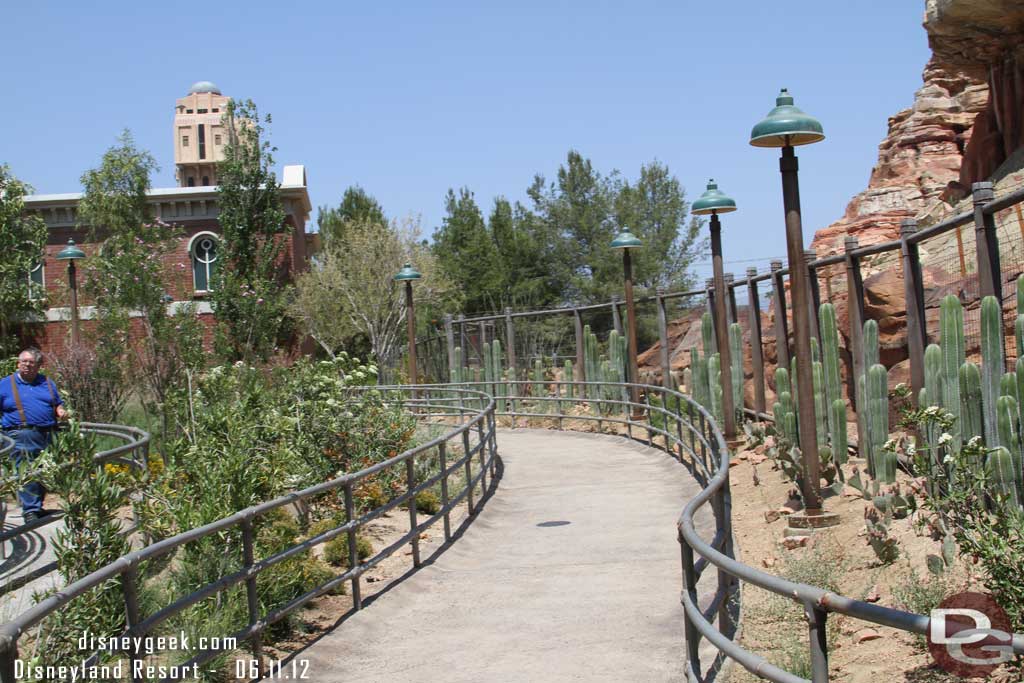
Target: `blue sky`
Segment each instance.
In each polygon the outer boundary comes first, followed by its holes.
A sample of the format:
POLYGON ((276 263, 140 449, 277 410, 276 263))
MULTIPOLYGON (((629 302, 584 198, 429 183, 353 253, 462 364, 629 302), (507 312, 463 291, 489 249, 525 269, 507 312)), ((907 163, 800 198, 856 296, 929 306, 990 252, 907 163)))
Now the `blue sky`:
POLYGON ((274 118, 271 133, 279 164, 305 163, 313 206, 337 203, 346 187, 357 183, 379 199, 389 216, 420 215, 427 235, 441 222, 446 189, 468 185, 486 214, 497 194, 521 201, 535 172, 552 179, 570 147, 581 151, 602 173, 616 169, 633 179, 642 164, 657 159, 667 164, 694 200, 713 176, 741 209, 724 217, 724 256, 738 274, 785 252, 777 152, 748 146, 749 129, 770 110, 780 87, 788 87, 801 107, 822 120, 827 140, 799 150, 805 236, 839 218, 851 196, 865 187, 890 115, 910 105, 930 53, 922 26, 924 0, 651 2, 394 2, 214 3, 64 2, 17 3, 7 8, 0 58, 8 68, 0 117, 0 161, 42 193, 79 191, 81 172, 95 165, 123 127, 162 165, 154 186, 173 186, 172 105, 197 80, 214 80, 228 96, 251 98, 274 118))

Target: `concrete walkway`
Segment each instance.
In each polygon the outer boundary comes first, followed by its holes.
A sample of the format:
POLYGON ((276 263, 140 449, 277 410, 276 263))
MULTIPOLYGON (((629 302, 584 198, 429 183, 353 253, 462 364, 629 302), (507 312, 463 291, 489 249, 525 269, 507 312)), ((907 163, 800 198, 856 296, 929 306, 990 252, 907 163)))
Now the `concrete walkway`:
MULTIPOLYGON (((435 559, 295 657, 308 660, 310 681, 682 681, 685 653, 680 595, 682 578, 676 523, 684 503, 700 489, 687 470, 665 454, 619 437, 538 430, 501 430, 497 445, 506 470, 496 492, 460 539, 435 559)), ((703 537, 713 536, 713 523, 708 515, 698 520, 703 537)))

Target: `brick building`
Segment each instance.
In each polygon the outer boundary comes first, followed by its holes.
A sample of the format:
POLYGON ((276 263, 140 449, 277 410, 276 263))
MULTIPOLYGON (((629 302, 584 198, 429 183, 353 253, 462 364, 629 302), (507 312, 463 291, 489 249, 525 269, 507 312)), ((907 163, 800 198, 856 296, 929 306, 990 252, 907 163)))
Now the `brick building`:
MULTIPOLYGON (((152 188, 148 194, 153 217, 173 226, 178 238, 166 261, 171 278, 168 288, 171 311, 187 302, 195 303, 208 330, 212 329, 213 315, 208 300, 211 272, 217 259, 220 231, 218 221, 217 164, 223 157, 227 136, 221 124, 223 110, 228 100, 213 83, 203 81, 193 85, 186 96, 176 101, 173 127, 176 188, 152 188)), ((86 260, 78 262, 80 284, 82 269, 88 266, 88 257, 100 247, 88 239, 88 227, 79 224, 77 210, 82 193, 32 195, 25 199, 25 208, 43 218, 49 230, 44 258, 30 276, 38 289, 45 290, 48 307, 45 312, 45 321, 27 330, 28 336, 45 351, 59 351, 69 339, 71 314, 66 262, 57 260, 56 255, 72 239, 86 254, 86 260)), ((305 233, 311 209, 304 166, 292 165, 283 167, 280 192, 288 229, 284 234, 286 271, 288 277, 307 268, 315 235, 305 233)), ((83 334, 87 333, 96 315, 96 308, 79 291, 79 315, 83 334)))

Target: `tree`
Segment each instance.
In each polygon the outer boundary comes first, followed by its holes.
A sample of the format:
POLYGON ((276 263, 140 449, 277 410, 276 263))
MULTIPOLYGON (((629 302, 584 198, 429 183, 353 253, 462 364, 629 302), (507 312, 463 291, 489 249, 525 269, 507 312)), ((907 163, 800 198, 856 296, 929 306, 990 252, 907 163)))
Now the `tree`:
POLYGON ((333 241, 341 241, 344 237, 346 227, 350 222, 361 221, 374 223, 385 226, 389 224, 381 206, 377 200, 357 185, 348 187, 345 191, 341 203, 337 208, 320 207, 317 221, 319 234, 323 245, 328 245, 333 241))
POLYGON ((446 213, 441 226, 434 234, 434 253, 444 271, 461 291, 464 299, 463 309, 470 314, 495 309, 501 299, 502 281, 502 266, 496 246, 471 191, 463 187, 457 194, 450 188, 446 197, 446 213))
POLYGON ((47 229, 41 217, 33 215, 26 215, 24 211, 24 198, 31 189, 12 175, 8 166, 0 164, 0 252, 4 255, 0 262, 0 353, 5 355, 16 350, 17 340, 13 334, 19 321, 27 320, 42 312, 43 298, 30 292, 30 273, 40 262, 46 243, 47 229))
POLYGON ((413 287, 416 304, 436 302, 450 290, 447 280, 442 276, 429 250, 420 243, 418 225, 409 219, 388 227, 372 221, 358 220, 350 223, 342 243, 332 243, 314 268, 297 279, 293 311, 307 333, 333 358, 353 335, 362 334, 369 339, 374 357, 382 367, 392 367, 401 347, 406 311, 400 283, 394 281, 393 276, 407 262, 412 264, 424 275, 413 287))
POLYGON ((184 306, 173 317, 167 309, 167 292, 172 276, 165 266, 164 256, 173 248, 177 232, 174 227, 151 218, 147 197, 151 174, 158 167, 149 152, 137 149, 129 131, 124 131, 115 145, 106 151, 98 167, 85 172, 82 177, 84 192, 78 215, 87 224, 94 240, 100 243, 99 251, 86 262, 84 287, 96 303, 98 315, 91 348, 68 350, 68 358, 60 363, 67 386, 78 386, 97 395, 79 397, 79 403, 100 412, 84 416, 89 419, 114 419, 120 407, 117 400, 105 401, 111 397, 125 397, 117 388, 118 383, 129 377, 145 408, 161 415, 166 436, 169 396, 184 382, 185 372, 202 364, 200 325, 193 306, 184 306), (138 319, 143 333, 134 344, 128 343, 131 319, 138 319))
POLYGON ((264 360, 290 335, 290 323, 287 314, 286 287, 283 283, 288 265, 283 258, 285 241, 280 238, 286 229, 284 212, 279 195, 279 184, 273 171, 275 148, 262 138, 269 116, 261 122, 256 105, 250 100, 239 102, 233 100, 228 103, 224 117, 229 136, 224 158, 218 169, 219 222, 222 235, 220 267, 215 278, 211 301, 218 322, 217 345, 220 355, 230 361, 242 359, 247 361, 264 360))

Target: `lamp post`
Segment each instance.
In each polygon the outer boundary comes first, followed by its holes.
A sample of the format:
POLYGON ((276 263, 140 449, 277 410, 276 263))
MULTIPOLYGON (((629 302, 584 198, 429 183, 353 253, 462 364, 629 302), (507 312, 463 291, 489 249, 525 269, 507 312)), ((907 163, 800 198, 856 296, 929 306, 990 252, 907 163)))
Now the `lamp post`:
POLYGON ((66 246, 56 256, 56 260, 68 260, 68 278, 71 300, 71 318, 72 322, 71 335, 72 345, 77 346, 80 340, 79 317, 75 260, 86 258, 86 253, 76 246, 73 239, 69 238, 66 246))
POLYGON ((736 211, 735 201, 720 191, 714 179, 709 179, 705 193, 692 204, 691 213, 699 215, 710 215, 710 229, 713 266, 714 308, 714 324, 721 369, 720 378, 725 437, 730 440, 736 438, 736 417, 731 378, 732 363, 728 332, 727 294, 723 269, 720 214, 736 211))
POLYGON ((422 277, 420 273, 414 270, 410 263, 406 263, 402 269, 393 277, 394 281, 405 282, 405 294, 407 315, 408 352, 409 374, 409 383, 414 386, 417 382, 417 371, 415 341, 415 316, 413 298, 412 282, 422 277))
MULTIPOLYGON (((776 106, 751 131, 750 144, 757 147, 782 148, 780 167, 782 179, 788 259, 793 317, 798 401, 799 434, 804 474, 802 486, 806 518, 823 517, 820 490, 820 462, 817 444, 814 399, 812 395, 813 378, 811 362, 811 322, 809 316, 809 285, 804 250, 798 180, 798 162, 793 148, 798 145, 811 144, 824 139, 823 128, 818 120, 795 107, 793 97, 783 88, 776 100, 776 106)), ((829 521, 808 519, 807 526, 825 526, 829 521)))
MULTIPOLYGON (((636 317, 633 293, 632 268, 630 250, 641 246, 641 241, 627 229, 624 225, 623 230, 613 241, 611 245, 612 249, 621 249, 623 254, 625 300, 627 312, 628 340, 628 381, 635 386, 630 389, 631 403, 636 404, 640 401, 637 386, 639 376, 637 358, 637 330, 636 317)), ((634 404, 633 411, 635 415, 638 408, 634 404)))

